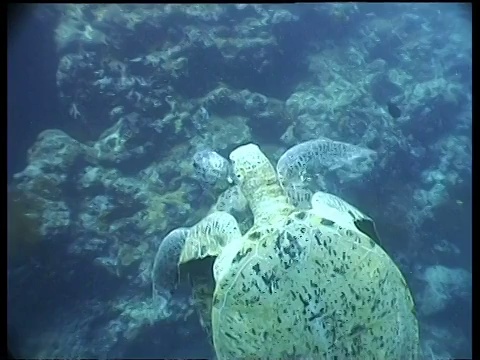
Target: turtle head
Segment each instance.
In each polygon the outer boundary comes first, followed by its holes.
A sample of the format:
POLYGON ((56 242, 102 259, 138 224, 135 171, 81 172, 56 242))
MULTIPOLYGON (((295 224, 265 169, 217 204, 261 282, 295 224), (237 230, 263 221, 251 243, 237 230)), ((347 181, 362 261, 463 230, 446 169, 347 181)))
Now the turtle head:
POLYGON ((260 186, 266 181, 276 178, 276 174, 272 165, 268 159, 258 146, 258 145, 250 143, 239 147, 232 151, 229 157, 232 165, 232 171, 236 182, 241 185, 242 188, 250 189, 250 185, 255 187, 260 186))
POLYGON ((286 205, 286 199, 277 179, 276 171, 270 161, 257 145, 251 143, 239 147, 232 151, 229 157, 232 165, 232 171, 234 176, 250 206, 256 222, 269 218, 278 213, 280 208, 286 205))

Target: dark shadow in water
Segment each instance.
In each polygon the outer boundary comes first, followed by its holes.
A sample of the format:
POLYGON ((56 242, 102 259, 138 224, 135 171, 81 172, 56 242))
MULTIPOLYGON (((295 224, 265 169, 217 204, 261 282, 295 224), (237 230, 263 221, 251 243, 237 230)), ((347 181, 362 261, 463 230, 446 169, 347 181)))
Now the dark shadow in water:
POLYGON ((8 36, 7 75, 8 79, 7 96, 8 105, 7 122, 8 126, 7 135, 8 154, 7 158, 8 178, 25 167, 27 150, 33 143, 40 132, 46 129, 58 127, 60 118, 56 82, 56 72, 58 61, 54 39, 54 22, 49 23, 34 15, 34 6, 20 6, 9 6, 8 27, 8 36))

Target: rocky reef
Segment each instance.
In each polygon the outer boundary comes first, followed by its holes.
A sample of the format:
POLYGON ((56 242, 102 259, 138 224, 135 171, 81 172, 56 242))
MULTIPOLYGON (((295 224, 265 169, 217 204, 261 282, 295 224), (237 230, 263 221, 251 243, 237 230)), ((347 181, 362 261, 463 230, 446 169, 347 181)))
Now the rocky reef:
POLYGON ((198 175, 193 157, 201 151, 213 151, 223 157, 240 144, 258 142, 274 162, 287 148, 322 136, 372 149, 378 156, 372 171, 359 177, 340 169, 309 169, 303 178, 311 186, 335 192, 374 218, 386 248, 398 261, 418 292, 426 353, 461 354, 470 335, 441 321, 460 285, 452 277, 462 277, 462 299, 468 298, 471 266, 463 261, 471 248, 471 214, 472 128, 471 70, 472 62, 471 25, 453 4, 341 4, 256 5, 106 4, 43 5, 58 22, 54 36, 58 53, 57 85, 66 122, 81 123, 81 134, 56 128, 40 133, 28 153, 28 165, 12 179, 8 186, 9 322, 13 326, 29 321, 29 328, 17 325, 23 357, 211 357, 211 350, 191 307, 187 285, 170 304, 157 303, 152 297, 150 273, 156 250, 163 237, 173 228, 192 225, 213 208, 236 212, 244 229, 252 225, 245 203, 232 183, 206 184, 198 175), (171 342, 187 344, 198 340, 198 348, 181 353, 171 342), (446 345, 442 342, 452 330, 459 341, 446 345))

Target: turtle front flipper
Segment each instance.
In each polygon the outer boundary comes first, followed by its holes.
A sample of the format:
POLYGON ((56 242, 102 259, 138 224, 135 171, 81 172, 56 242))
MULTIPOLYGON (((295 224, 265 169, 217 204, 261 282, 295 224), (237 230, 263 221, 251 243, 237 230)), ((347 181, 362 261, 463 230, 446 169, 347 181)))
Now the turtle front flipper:
MULTIPOLYGON (((241 235, 237 222, 233 216, 225 212, 218 211, 211 214, 190 228, 178 228, 168 233, 161 243, 157 251, 154 261, 152 272, 152 278, 153 292, 154 296, 159 295, 169 297, 177 287, 179 280, 179 266, 184 265, 192 261, 200 260, 209 257, 217 257, 225 246, 233 239, 239 239, 241 235)), ((211 272, 207 275, 211 276, 211 272)))
POLYGON ((171 297, 172 293, 176 288, 178 283, 178 270, 177 265, 183 249, 189 230, 188 228, 177 228, 166 235, 159 247, 156 254, 153 265, 151 277, 152 277, 152 287, 153 297, 156 298, 160 297, 167 299, 171 297))
POLYGON ((205 258, 209 256, 217 257, 223 249, 231 240, 240 238, 241 234, 236 220, 233 216, 226 212, 218 211, 209 215, 199 222, 190 228, 178 261, 179 265, 185 264, 189 262, 205 258))
POLYGON ((189 231, 186 237, 184 245, 178 261, 179 271, 180 278, 188 277, 191 285, 195 307, 199 315, 201 324, 209 336, 211 342, 211 317, 212 299, 215 287, 214 268, 214 263, 216 259, 227 245, 241 238, 241 234, 236 219, 231 215, 225 212, 218 211, 211 214, 192 227, 189 231))
POLYGON ((308 209, 313 193, 305 181, 306 175, 313 169, 323 169, 328 171, 332 171, 344 167, 346 167, 360 174, 371 169, 373 162, 377 157, 376 152, 370 149, 355 145, 339 141, 335 141, 321 136, 320 138, 307 141, 296 145, 288 149, 278 160, 276 169, 279 181, 287 196, 290 202, 298 208, 304 209, 308 209))
POLYGON ((192 261, 182 266, 182 271, 186 273, 188 277, 192 290, 193 305, 199 317, 200 323, 207 335, 210 342, 213 346, 212 335, 211 314, 213 293, 215 288, 215 282, 211 274, 211 268, 213 267, 214 257, 208 256, 208 257, 194 261, 192 261))
POLYGON ((238 243, 241 235, 237 222, 233 216, 225 212, 218 211, 211 214, 190 228, 179 228, 172 231, 164 238, 158 249, 154 262, 152 272, 153 296, 169 299, 181 280, 188 279, 192 287, 193 297, 196 309, 199 314, 201 323, 209 335, 211 334, 211 303, 215 285, 213 270, 215 260, 227 245, 233 243, 238 243))

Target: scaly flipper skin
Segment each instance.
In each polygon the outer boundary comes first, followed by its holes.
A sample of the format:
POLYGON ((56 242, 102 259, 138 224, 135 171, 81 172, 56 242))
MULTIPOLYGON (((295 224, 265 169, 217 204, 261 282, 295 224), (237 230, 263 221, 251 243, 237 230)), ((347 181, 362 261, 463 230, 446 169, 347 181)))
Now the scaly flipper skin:
POLYGON ((180 258, 189 230, 188 228, 177 228, 166 235, 159 247, 155 257, 152 272, 152 289, 154 297, 161 296, 159 297, 169 298, 172 292, 176 289, 178 281, 178 259, 180 258))
POLYGON ((191 228, 185 240, 185 242, 178 264, 184 264, 190 261, 204 258, 208 256, 217 257, 225 246, 232 240, 241 238, 241 234, 237 222, 233 216, 225 212, 219 211, 209 215, 191 228))
MULTIPOLYGON (((188 277, 192 285, 194 301, 201 323, 208 334, 211 336, 211 306, 216 276, 212 272, 215 260, 220 254, 225 246, 232 242, 237 242, 241 238, 241 234, 237 222, 233 216, 225 212, 218 211, 209 215, 191 228, 188 233, 185 240, 184 246, 178 261, 180 277, 188 277)), ((222 270, 215 268, 217 273, 222 270)))
POLYGON ((313 193, 304 183, 304 178, 311 166, 316 167, 320 166, 326 169, 332 170, 345 167, 351 170, 363 172, 369 168, 373 163, 377 156, 373 150, 359 146, 339 141, 336 141, 323 137, 298 144, 288 149, 279 159, 276 168, 279 181, 289 200, 295 206, 300 209, 308 209, 313 193))
POLYGON ((242 237, 235 218, 226 212, 217 211, 211 214, 190 228, 181 228, 173 230, 164 238, 157 252, 152 272, 152 279, 154 296, 161 296, 165 298, 169 298, 181 279, 188 279, 192 285, 194 302, 202 324, 208 334, 211 334, 211 302, 215 284, 212 270, 214 261, 229 242, 237 242, 242 237))

